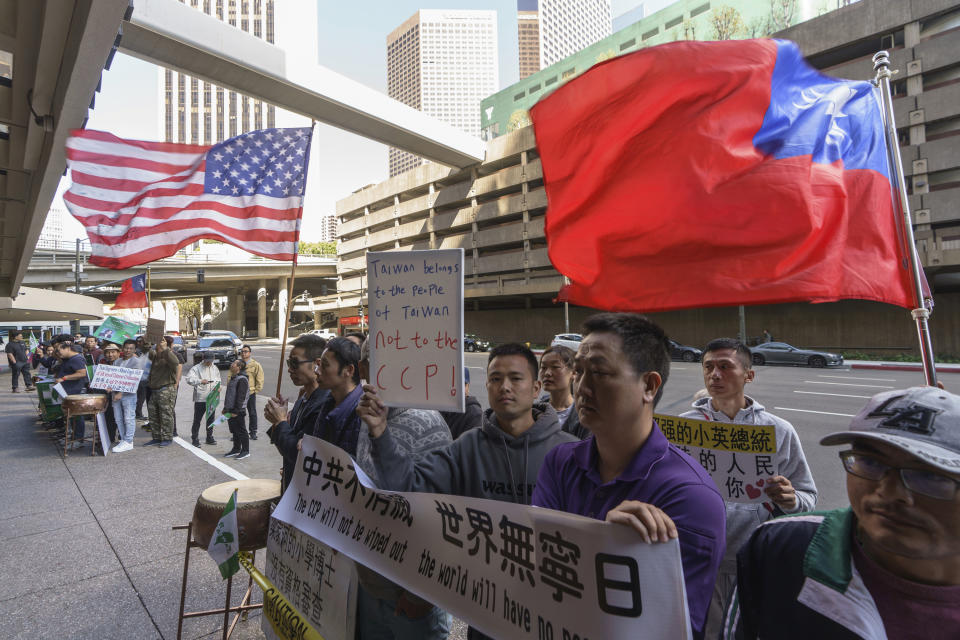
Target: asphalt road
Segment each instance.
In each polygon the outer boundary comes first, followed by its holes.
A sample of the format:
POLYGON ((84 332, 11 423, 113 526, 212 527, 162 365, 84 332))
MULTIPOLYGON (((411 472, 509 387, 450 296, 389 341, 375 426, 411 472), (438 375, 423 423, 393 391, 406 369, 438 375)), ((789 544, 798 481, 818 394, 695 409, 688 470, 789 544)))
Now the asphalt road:
MULTIPOLYGON (((921 372, 851 370, 847 368, 816 369, 778 366, 758 366, 755 381, 747 386, 748 393, 773 413, 791 422, 797 430, 820 493, 818 508, 831 509, 846 505, 845 476, 837 456, 840 447, 822 447, 818 443, 825 434, 847 429, 851 419, 873 394, 888 390, 924 384, 921 372)), ((694 393, 703 386, 700 366, 675 361, 657 412, 676 415, 688 409, 694 393)), ((264 436, 252 444, 252 457, 242 461, 224 460, 231 468, 249 477, 277 477, 281 464, 279 455, 264 436)), ((271 395, 275 392, 280 350, 276 345, 255 345, 253 357, 264 367, 266 377, 265 390, 271 395)), ((486 410, 485 376, 487 353, 468 354, 464 357, 471 376, 471 390, 486 410)), ((182 383, 177 405, 179 434, 188 440, 192 413, 192 398, 186 385, 182 383)), ((229 435, 224 424, 217 433, 218 445, 202 449, 219 460, 229 448, 229 435)), ((291 399, 296 397, 296 391, 284 370, 281 392, 291 399)), ((268 426, 260 415, 261 432, 268 426)), ((259 400, 261 414, 264 400, 259 400)))

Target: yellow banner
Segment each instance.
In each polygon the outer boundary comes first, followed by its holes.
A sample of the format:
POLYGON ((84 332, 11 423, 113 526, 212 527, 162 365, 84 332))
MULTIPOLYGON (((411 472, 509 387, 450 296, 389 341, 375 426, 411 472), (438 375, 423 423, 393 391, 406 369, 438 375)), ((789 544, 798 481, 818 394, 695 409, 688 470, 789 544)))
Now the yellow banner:
POLYGON ((655 414, 655 418, 661 430, 669 441, 678 446, 696 447, 736 453, 771 454, 776 453, 777 449, 774 425, 752 425, 734 424, 655 414))
POLYGON ((266 576, 256 569, 249 554, 241 551, 239 558, 241 566, 250 574, 254 581, 264 592, 263 612, 277 636, 285 640, 325 640, 308 622, 306 618, 285 598, 266 576))

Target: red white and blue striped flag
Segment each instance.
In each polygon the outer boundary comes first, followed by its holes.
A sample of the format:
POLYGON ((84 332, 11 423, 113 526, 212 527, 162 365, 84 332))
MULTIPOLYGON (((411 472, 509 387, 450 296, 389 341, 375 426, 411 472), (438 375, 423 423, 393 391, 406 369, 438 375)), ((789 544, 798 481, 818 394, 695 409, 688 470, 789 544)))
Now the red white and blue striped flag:
POLYGON ((91 264, 120 270, 173 255, 180 248, 201 238, 220 240, 261 256, 279 260, 292 260, 296 253, 312 131, 310 127, 252 131, 211 146, 126 140, 101 131, 75 130, 67 142, 67 157, 73 183, 63 198, 72 215, 84 225, 92 246, 91 264))

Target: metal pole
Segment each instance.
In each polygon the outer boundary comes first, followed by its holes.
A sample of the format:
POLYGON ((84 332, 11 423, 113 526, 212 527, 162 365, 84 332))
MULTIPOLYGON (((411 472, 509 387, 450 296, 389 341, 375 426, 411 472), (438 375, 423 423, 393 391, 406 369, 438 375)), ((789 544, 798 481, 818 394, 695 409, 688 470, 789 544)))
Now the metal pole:
POLYGON ((930 386, 936 386, 937 382, 931 335, 928 324, 929 312, 924 303, 921 270, 915 244, 912 222, 895 120, 890 82, 892 74, 889 67, 889 55, 887 51, 880 51, 873 56, 874 68, 876 75, 874 83, 880 90, 882 100, 886 139, 892 174, 895 182, 893 203, 895 215, 899 212, 898 222, 903 230, 908 252, 913 280, 915 297, 915 307, 911 313, 916 323, 919 344, 926 383, 930 386))
MULTIPOLYGON (((569 310, 569 303, 566 301, 564 301, 564 323, 565 327, 564 332, 566 333, 570 333, 569 310)), ((569 285, 569 279, 564 275, 563 280, 564 285, 569 285)))
POLYGON ((146 294, 147 306, 147 317, 149 320, 151 313, 151 270, 148 265, 147 270, 146 282, 147 286, 146 294))
POLYGON ((75 293, 80 295, 80 251, 82 239, 78 238, 76 239, 75 262, 75 293))
POLYGON ((286 318, 284 324, 280 356, 280 364, 278 368, 278 372, 276 392, 276 397, 280 398, 281 386, 283 377, 285 349, 287 340, 290 321, 291 311, 294 304, 294 299, 291 294, 295 285, 295 275, 298 259, 298 253, 295 253, 293 257, 290 280, 287 299, 286 318))

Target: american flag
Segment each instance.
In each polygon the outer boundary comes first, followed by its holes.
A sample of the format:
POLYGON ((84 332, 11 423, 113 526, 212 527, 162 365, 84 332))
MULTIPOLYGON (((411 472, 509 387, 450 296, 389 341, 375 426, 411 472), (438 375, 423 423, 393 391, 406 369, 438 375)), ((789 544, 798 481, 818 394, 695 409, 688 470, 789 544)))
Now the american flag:
POLYGON ((74 130, 65 147, 73 184, 63 197, 70 213, 84 225, 92 246, 90 263, 114 269, 124 269, 173 255, 178 249, 201 238, 215 239, 234 245, 252 253, 277 260, 292 260, 296 252, 312 128, 259 129, 210 146, 125 140, 103 131, 74 130))

